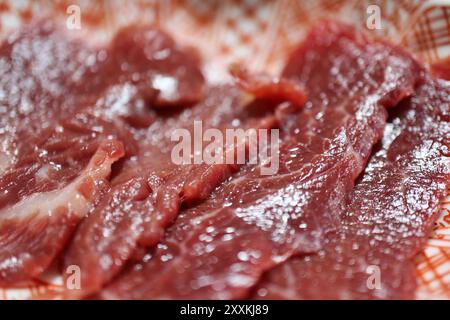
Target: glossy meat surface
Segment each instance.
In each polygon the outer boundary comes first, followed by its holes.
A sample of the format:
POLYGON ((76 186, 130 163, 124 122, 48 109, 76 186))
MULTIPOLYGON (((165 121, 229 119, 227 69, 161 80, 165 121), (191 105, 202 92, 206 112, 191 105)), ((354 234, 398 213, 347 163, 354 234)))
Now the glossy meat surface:
POLYGON ((415 61, 402 50, 383 43, 370 41, 343 25, 331 22, 323 22, 316 27, 293 55, 285 69, 284 75, 300 83, 305 88, 309 99, 300 113, 282 115, 279 170, 276 175, 262 176, 260 166, 247 166, 216 190, 207 201, 191 209, 183 211, 174 224, 166 233, 164 240, 153 250, 147 253, 140 262, 131 266, 102 292, 102 298, 121 298, 144 299, 159 298, 228 299, 245 297, 264 272, 280 264, 293 255, 315 252, 321 249, 324 234, 337 226, 348 193, 353 188, 354 182, 363 169, 373 146, 381 137, 387 116, 386 109, 412 93, 420 70, 415 61))
MULTIPOLYGON (((173 222, 179 212, 181 205, 190 206, 207 198, 214 188, 238 170, 240 165, 235 163, 213 164, 201 162, 197 164, 174 164, 171 155, 176 142, 171 141, 171 135, 175 130, 186 129, 194 139, 194 121, 202 121, 203 130, 210 128, 220 129, 224 133, 227 128, 253 129, 268 128, 278 125, 271 105, 264 102, 261 106, 257 100, 243 104, 245 93, 233 85, 215 87, 208 89, 204 101, 189 109, 156 120, 143 135, 139 145, 140 152, 135 156, 125 161, 117 175, 112 180, 113 185, 112 190, 93 211, 89 217, 82 223, 73 240, 65 258, 65 266, 78 265, 83 270, 89 270, 82 277, 82 291, 69 292, 68 295, 85 295, 97 291, 114 277, 130 259, 138 259, 143 247, 150 247, 156 245, 163 235, 165 228, 173 222), (264 106, 270 106, 266 111, 264 106)), ((229 148, 236 149, 247 142, 242 141, 229 148)))
POLYGON ((167 35, 151 27, 139 27, 124 29, 105 47, 95 48, 58 30, 58 22, 38 21, 9 36, 0 46, 0 262, 0 285, 7 286, 39 276, 54 260, 70 238, 79 221, 87 215, 110 188, 109 181, 112 163, 123 157, 129 158, 139 152, 137 137, 140 128, 149 126, 157 116, 155 110, 174 105, 190 105, 203 97, 204 82, 196 60, 187 53, 183 53, 167 35))
POLYGON ((49 266, 68 240, 77 224, 89 211, 95 204, 97 198, 106 183, 111 170, 111 165, 124 154, 123 144, 115 140, 105 140, 99 147, 87 166, 74 181, 62 188, 45 192, 35 193, 25 198, 13 205, 0 210, 0 285, 4 286, 19 283, 25 280, 37 277, 49 266))
MULTIPOLYGON (((4 263, 4 283, 8 285, 37 276, 45 270, 63 248, 80 220, 88 216, 77 231, 64 260, 64 265, 77 265, 84 271, 82 282, 85 290, 78 292, 77 296, 97 290, 115 275, 128 260, 139 253, 139 246, 145 247, 155 245, 160 239, 166 226, 174 220, 182 204, 190 206, 206 198, 214 188, 239 168, 237 164, 175 164, 171 152, 176 144, 172 139, 172 133, 182 129, 194 135, 194 121, 202 121, 202 129, 214 128, 223 131, 227 128, 270 128, 277 125, 275 110, 280 102, 294 100, 298 109, 306 99, 301 89, 292 84, 289 91, 283 90, 284 82, 276 83, 267 78, 260 81, 270 93, 262 96, 253 89, 254 83, 246 86, 227 85, 205 89, 204 81, 195 56, 179 49, 172 39, 157 29, 143 26, 131 26, 120 30, 106 47, 97 48, 57 30, 57 22, 38 21, 10 36, 1 46, 0 57, 2 102, 6 106, 1 109, 0 192, 0 210, 11 212, 4 216, 5 222, 0 222, 0 235, 4 236, 4 260, 9 261, 27 255, 29 272, 22 272, 20 266, 8 271, 10 263, 4 263), (104 176, 94 201, 87 209, 75 214, 76 219, 69 219, 69 214, 62 209, 61 220, 47 218, 45 212, 29 205, 36 223, 29 225, 56 236, 57 249, 50 250, 45 260, 37 256, 34 262, 31 252, 33 245, 42 250, 51 245, 48 238, 36 236, 32 229, 24 233, 19 223, 10 223, 10 218, 24 210, 15 208, 23 202, 30 203, 37 195, 50 193, 55 196, 80 177, 101 144, 112 139, 125 147, 111 173, 104 176), (282 91, 272 100, 271 87, 282 91), (65 229, 64 234, 50 233, 57 228, 65 229), (17 241, 17 247, 13 250, 8 246, 11 241, 17 241)), ((245 150, 247 141, 237 141, 245 150)), ((227 146, 226 152, 235 151, 233 146, 227 146)), ((63 197, 68 204, 71 197, 63 197)))
POLYGON ((413 97, 403 102, 393 114, 385 130, 382 143, 371 158, 362 176, 348 199, 348 205, 340 217, 341 222, 338 228, 325 236, 326 241, 323 249, 314 255, 293 259, 267 274, 254 292, 254 297, 268 299, 413 299, 416 286, 416 278, 413 258, 424 246, 433 225, 437 218, 439 203, 445 197, 450 178, 450 83, 428 79, 418 89, 413 97))

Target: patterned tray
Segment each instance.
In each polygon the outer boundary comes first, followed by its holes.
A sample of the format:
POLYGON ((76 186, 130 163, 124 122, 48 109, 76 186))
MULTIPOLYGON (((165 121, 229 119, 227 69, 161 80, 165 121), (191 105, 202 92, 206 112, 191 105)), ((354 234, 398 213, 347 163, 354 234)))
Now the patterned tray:
MULTIPOLYGON (((227 78, 227 68, 230 63, 241 62, 256 72, 261 70, 278 73, 288 53, 304 35, 310 25, 323 16, 342 20, 352 24, 356 27, 409 48, 417 57, 431 66, 446 60, 450 55, 450 0, 302 0, 145 0, 127 1, 115 0, 93 1, 86 0, 28 1, 0 0, 0 37, 36 16, 49 15, 61 17, 61 28, 70 27, 70 32, 87 34, 96 41, 105 41, 122 25, 139 22, 157 24, 167 31, 182 44, 197 48, 205 62, 204 71, 208 79, 213 82, 222 81, 227 78), (79 11, 80 25, 71 25, 67 20, 79 11)), ((441 216, 425 249, 417 256, 417 274, 419 286, 417 293, 418 299, 450 299, 450 189, 449 195, 442 205, 441 216)), ((0 289, 0 299, 17 299, 55 297, 62 288, 61 278, 50 272, 45 278, 22 288, 5 290, 0 289)))

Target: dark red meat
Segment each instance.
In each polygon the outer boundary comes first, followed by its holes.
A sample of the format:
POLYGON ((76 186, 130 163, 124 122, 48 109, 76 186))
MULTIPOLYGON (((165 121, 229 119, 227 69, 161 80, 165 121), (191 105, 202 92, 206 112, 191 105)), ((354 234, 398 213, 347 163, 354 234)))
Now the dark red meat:
POLYGON ((126 154, 128 158, 139 153, 138 135, 140 127, 148 127, 158 115, 151 108, 160 108, 167 105, 184 105, 193 103, 203 97, 204 81, 195 59, 181 51, 166 34, 149 27, 137 27, 122 30, 107 48, 94 48, 57 30, 57 22, 39 21, 9 36, 0 46, 0 271, 0 286, 11 285, 37 276, 45 270, 65 245, 77 224, 95 205, 104 193, 108 193, 111 164, 126 154), (88 178, 92 180, 87 186, 84 182, 88 178), (47 200, 47 205, 38 203, 47 200))
POLYGON ((420 70, 411 57, 400 49, 383 43, 370 41, 354 33, 351 28, 333 22, 324 22, 317 26, 293 55, 283 74, 297 81, 308 91, 309 100, 302 111, 295 115, 283 115, 279 168, 278 174, 271 176, 261 175, 261 166, 247 166, 221 187, 205 202, 191 209, 183 211, 173 226, 167 232, 163 241, 139 262, 131 266, 102 292, 103 298, 216 298, 225 299, 245 297, 263 273, 294 255, 316 251, 321 248, 323 235, 338 225, 347 194, 353 187, 354 181, 363 169, 373 146, 381 137, 387 116, 386 109, 412 93, 420 70))
MULTIPOLYGON (((83 152, 92 154, 96 148, 89 145, 96 137, 114 134, 124 140, 129 154, 135 152, 136 145, 122 121, 140 124, 147 122, 147 126, 154 121, 155 114, 145 108, 160 103, 161 96, 175 104, 194 102, 203 96, 203 77, 189 54, 184 58, 171 39, 159 31, 151 28, 123 29, 113 41, 110 48, 94 49, 75 39, 68 40, 67 35, 55 31, 56 26, 50 22, 38 22, 12 35, 0 46, 0 100, 3 106, 0 110, 0 170, 0 174, 8 169, 28 166, 32 161, 61 164, 72 156, 83 159, 83 152), (161 77, 176 85, 176 96, 172 96, 162 88, 153 86, 152 79, 161 77), (120 43, 129 38, 138 38, 148 36, 146 43, 131 40, 129 62, 120 43), (139 52, 146 52, 151 58, 134 59, 139 52), (72 153, 67 155, 61 151, 70 147, 72 153), (157 54, 164 50, 164 55, 157 54), (87 136, 79 141, 81 136, 87 136)), ((17 178, 24 174, 34 174, 36 170, 24 169, 15 175, 15 182, 7 185, 8 189, 4 188, 4 180, 0 181, 0 208, 17 201, 26 195, 22 187, 25 182, 17 178)), ((72 162, 67 170, 60 170, 57 180, 62 183, 72 180, 74 174, 87 164, 89 157, 83 162, 72 162)), ((51 189, 28 186, 28 193, 51 189)), ((25 180, 34 180, 30 175, 25 180)))
POLYGON ((370 298, 397 299, 413 299, 416 286, 415 268, 413 258, 424 246, 437 215, 439 204, 446 194, 446 188, 450 180, 450 83, 427 80, 417 91, 413 97, 402 103, 386 128, 381 146, 371 158, 360 180, 349 197, 347 208, 340 216, 341 222, 338 229, 327 234, 324 248, 316 255, 293 259, 267 274, 257 288, 254 297, 272 299, 366 299, 370 298), (379 284, 373 277, 379 275, 379 284))
MULTIPOLYGON (((118 174, 113 180, 113 184, 117 185, 113 190, 81 225, 65 258, 65 265, 77 265, 88 272, 82 275, 82 290, 67 293, 71 296, 88 294, 100 290, 105 283, 109 282, 130 258, 139 253, 138 245, 146 247, 155 245, 161 238, 165 229, 174 219, 178 213, 181 205, 189 206, 205 199, 217 185, 227 178, 241 166, 237 163, 225 164, 209 164, 205 163, 180 165, 172 162, 171 153, 176 143, 170 140, 171 135, 175 130, 184 129, 188 130, 194 139, 194 119, 202 122, 203 131, 209 128, 219 129, 225 134, 225 129, 231 128, 249 129, 269 128, 277 125, 277 119, 273 112, 276 105, 272 105, 271 101, 260 100, 248 97, 249 93, 232 86, 221 86, 208 89, 204 102, 178 113, 157 119, 144 134, 140 144, 140 153, 135 157, 126 161, 118 174), (146 182, 151 191, 147 192, 148 198, 134 200, 136 190, 145 189, 146 182)), ((246 141, 240 141, 234 146, 229 146, 234 153, 242 143, 245 150, 246 141)), ((298 87, 296 96, 305 97, 298 87)), ((283 96, 277 98, 290 99, 291 95, 283 96)), ((301 103, 300 98, 296 102, 301 103)))
POLYGON ((299 107, 303 105, 306 98, 303 92, 303 89, 298 82, 285 78, 278 79, 263 73, 257 74, 250 74, 245 68, 235 65, 230 68, 230 72, 235 82, 247 92, 261 99, 266 99, 281 102, 288 100, 292 103, 293 107, 299 107))
POLYGON ((124 154, 123 145, 115 140, 105 140, 92 157, 87 167, 79 174, 77 178, 65 186, 51 191, 35 193, 24 198, 15 204, 0 210, 0 287, 12 284, 17 284, 24 280, 37 277, 50 265, 54 258, 63 248, 77 224, 88 212, 106 183, 111 170, 111 165, 124 154))
POLYGON ((151 88, 158 90, 159 92, 153 107, 184 106, 194 103, 202 99, 204 91, 204 78, 198 67, 199 62, 195 56, 179 49, 173 40, 161 31, 152 27, 130 26, 120 30, 116 35, 111 45, 112 63, 120 67, 120 78, 137 82, 142 89, 151 88))

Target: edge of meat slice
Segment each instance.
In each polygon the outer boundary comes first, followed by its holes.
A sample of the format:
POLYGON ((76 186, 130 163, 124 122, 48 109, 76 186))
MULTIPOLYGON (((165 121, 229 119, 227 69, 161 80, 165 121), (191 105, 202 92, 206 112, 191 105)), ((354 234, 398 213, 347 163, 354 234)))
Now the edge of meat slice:
MULTIPOLYGON (((205 200, 215 188, 239 169, 240 164, 215 164, 171 165, 170 152, 162 153, 158 146, 162 143, 159 138, 155 147, 143 144, 142 152, 149 154, 140 162, 145 162, 139 170, 135 170, 139 163, 133 163, 126 165, 135 171, 129 176, 126 169, 118 173, 128 177, 113 189, 80 226, 65 256, 64 266, 77 265, 84 271, 81 276, 81 290, 66 290, 65 295, 71 298, 84 296, 98 292, 120 272, 129 260, 139 260, 141 252, 145 253, 146 248, 155 246, 163 235, 165 230, 176 218, 182 206, 192 206, 205 200), (146 196, 135 197, 135 190, 146 190, 146 196), (157 167, 153 168, 156 161, 157 167)), ((240 120, 238 128, 249 129, 264 129, 276 126, 277 119, 276 111, 280 102, 295 103, 296 110, 301 107, 306 98, 301 88, 293 85, 294 81, 289 82, 289 90, 283 90, 287 83, 283 81, 274 81, 270 77, 259 79, 257 83, 273 90, 263 96, 251 88, 257 86, 252 82, 242 88, 230 85, 215 87, 208 90, 205 101, 177 115, 169 120, 162 120, 155 123, 156 128, 150 127, 149 136, 153 133, 168 136, 170 132, 180 128, 190 130, 194 120, 204 119, 204 129, 218 127, 223 132, 232 126, 233 121, 240 120), (273 91, 280 92, 272 96, 273 91)), ((249 140, 244 139, 224 150, 224 157, 228 151, 233 153, 241 146, 246 151, 249 140)), ((168 152, 173 143, 163 143, 168 152)), ((253 75, 247 75, 247 79, 252 79, 253 75)), ((119 182, 123 178, 116 177, 119 182)))
POLYGON ((105 140, 100 145, 87 166, 76 179, 61 189, 41 193, 37 193, 25 198, 17 203, 0 210, 0 287, 8 286, 32 278, 36 278, 49 267, 53 260, 65 246, 77 224, 88 213, 96 199, 96 195, 102 188, 111 171, 111 165, 125 154, 122 143, 116 140, 105 140))
POLYGON ((101 292, 101 297, 108 299, 233 299, 245 297, 263 274, 295 255, 315 252, 321 248, 323 234, 336 227, 348 193, 368 160, 373 145, 381 139, 387 116, 385 108, 394 106, 402 99, 412 94, 422 69, 406 51, 383 42, 373 41, 356 32, 349 26, 325 20, 315 26, 306 39, 293 54, 282 75, 300 83, 310 97, 300 112, 284 118, 280 147, 280 171, 275 176, 261 176, 259 166, 247 166, 220 187, 202 204, 182 212, 172 227, 168 229, 163 240, 140 261, 131 265, 101 292))
MULTIPOLYGON (((70 237, 80 217, 86 214, 75 214, 60 203, 60 208, 47 219, 38 219, 43 215, 37 212, 40 206, 27 219, 29 225, 16 224, 10 216, 19 210, 26 210, 23 204, 37 202, 43 194, 54 197, 77 179, 83 171, 103 139, 110 138, 123 143, 126 156, 131 158, 137 151, 138 130, 153 123, 156 111, 151 109, 169 106, 186 107, 203 97, 204 81, 197 61, 191 53, 182 51, 167 34, 150 26, 135 26, 121 29, 106 47, 92 47, 87 41, 60 31, 57 26, 61 21, 49 18, 34 21, 9 35, 0 45, 0 90, 4 93, 0 98, 0 118, 0 220, 5 219, 0 230, 0 239, 5 245, 0 250, 0 261, 2 277, 0 285, 12 286, 14 281, 21 281, 29 277, 35 277, 45 269, 70 237), (43 257, 44 252, 36 254, 36 262, 26 251, 45 247, 52 233, 55 237, 47 257, 43 257), (20 268, 26 268, 21 277, 16 274, 20 268), (26 228, 35 228, 41 231, 34 233, 26 228), (15 248, 12 244, 13 240, 18 244, 15 248)), ((100 199, 110 187, 105 175, 92 191, 97 194, 90 203, 90 207, 100 199)), ((58 201, 66 200, 68 206, 75 206, 71 198, 60 196, 58 201)), ((73 207, 81 213, 88 209, 73 207)))
POLYGON ((263 279, 254 290, 252 297, 266 299, 413 299, 417 285, 414 258, 424 246, 439 214, 439 204, 445 198, 450 181, 450 82, 438 81, 426 78, 425 83, 420 85, 413 97, 402 102, 393 113, 386 127, 381 145, 371 158, 365 170, 348 199, 348 205, 340 217, 341 223, 338 229, 325 235, 326 241, 324 248, 316 255, 294 258, 266 274, 263 279))

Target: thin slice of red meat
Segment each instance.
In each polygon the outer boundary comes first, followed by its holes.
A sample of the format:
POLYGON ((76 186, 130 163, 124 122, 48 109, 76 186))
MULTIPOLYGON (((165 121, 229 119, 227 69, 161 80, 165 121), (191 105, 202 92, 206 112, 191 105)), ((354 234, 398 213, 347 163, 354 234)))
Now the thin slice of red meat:
MULTIPOLYGON (((215 187, 236 172, 241 164, 237 163, 222 163, 176 164, 171 157, 173 148, 178 142, 171 141, 171 134, 176 130, 184 129, 188 131, 195 140, 194 121, 202 121, 202 131, 212 128, 218 129, 225 135, 225 129, 252 129, 269 128, 277 125, 277 121, 275 111, 280 101, 287 100, 291 102, 292 96, 296 94, 297 109, 305 100, 302 89, 298 88, 286 95, 278 94, 276 101, 251 94, 251 86, 244 87, 245 91, 230 85, 209 88, 203 102, 181 112, 169 114, 156 120, 142 136, 139 154, 125 162, 113 181, 113 190, 81 225, 73 240, 65 258, 65 266, 77 265, 84 271, 81 278, 81 290, 71 291, 67 293, 71 298, 96 293, 119 272, 128 260, 134 257, 142 251, 139 247, 152 247, 161 239, 165 229, 176 217, 182 205, 190 206, 207 198, 215 187), (136 198, 135 192, 147 189, 147 197, 136 198)), ((226 147, 227 152, 235 152, 242 146, 246 151, 248 142, 244 139, 226 147)), ((269 80, 265 86, 284 86, 269 80)))
MULTIPOLYGON (((70 196, 58 198, 58 215, 47 219, 39 219, 46 215, 30 205, 39 194, 54 196, 77 182, 103 146, 104 141, 114 141, 115 149, 125 146, 118 157, 114 156, 114 162, 125 155, 129 158, 139 153, 139 131, 153 123, 158 115, 151 109, 164 107, 168 103, 182 107, 202 98, 204 81, 196 61, 189 53, 185 53, 165 34, 151 27, 137 27, 121 30, 108 46, 96 48, 59 30, 58 22, 41 20, 34 23, 10 35, 0 46, 0 166, 0 219, 7 219, 0 223, 0 237, 4 244, 0 249, 1 278, 0 284, 11 285, 15 282, 38 276, 54 259, 70 237, 76 225, 94 204, 91 198, 82 211, 73 212, 65 207, 63 201, 70 205, 70 196), (20 223, 19 214, 26 219, 32 219, 30 225, 16 223, 12 216, 17 215, 20 223), (35 259, 31 256, 37 249, 42 250, 35 259), (158 80, 172 85, 162 87, 158 80), (48 257, 42 257, 48 249, 48 257), (18 243, 15 248, 11 241, 18 243)), ((108 174, 96 179, 101 182, 95 197, 95 202, 110 190, 108 174)))
MULTIPOLYGON (((94 48, 57 30, 57 23, 50 21, 38 21, 8 37, 0 46, 0 118, 0 174, 5 173, 10 177, 0 178, 0 207, 14 202, 27 195, 15 190, 25 183, 17 177, 26 175, 25 179, 29 181, 39 168, 38 164, 31 165, 32 161, 56 166, 62 165, 61 161, 50 160, 48 154, 62 154, 62 161, 67 163, 71 156, 80 159, 83 152, 88 154, 83 163, 72 161, 69 170, 59 170, 60 174, 53 182, 67 182, 85 165, 97 147, 76 136, 87 136, 114 135, 125 142, 128 155, 136 153, 136 145, 130 132, 132 127, 148 127, 157 117, 149 108, 160 103, 159 97, 163 96, 172 103, 181 105, 194 102, 202 97, 204 80, 194 58, 182 52, 169 37, 160 31, 150 27, 140 27, 126 28, 118 33, 109 46, 104 48, 94 48), (164 88, 151 85, 154 78, 163 78, 175 85, 176 93, 166 92, 164 88), (64 155, 62 149, 72 148, 72 154, 64 155), (7 169, 17 170, 21 171, 8 173, 7 169), (126 52, 123 43, 129 43, 126 52), (146 59, 144 53, 150 56, 146 59), (63 176, 68 171, 67 177, 63 176)), ((27 188, 28 195, 36 191, 48 190, 50 186, 27 188)))
POLYGON ((159 94, 153 104, 154 108, 161 108, 173 106, 184 107, 191 105, 201 100, 204 94, 204 78, 198 66, 199 62, 196 56, 189 51, 181 50, 171 38, 163 32, 151 26, 133 25, 121 29, 115 36, 111 44, 112 63, 120 68, 120 78, 138 83, 142 89, 151 88, 158 90, 159 94))
POLYGON ((267 176, 261 175, 261 166, 248 166, 219 188, 207 201, 182 213, 166 234, 162 242, 139 262, 130 266, 101 293, 102 298, 118 298, 147 299, 155 298, 228 299, 245 297, 264 272, 280 264, 293 255, 316 251, 321 248, 323 235, 338 224, 338 217, 344 206, 347 193, 353 188, 354 182, 363 169, 373 146, 381 137, 387 116, 385 108, 392 106, 413 92, 420 69, 414 60, 402 50, 387 44, 369 40, 344 25, 325 21, 316 26, 299 49, 295 51, 284 71, 284 75, 299 81, 308 93, 309 100, 298 114, 284 117, 282 125, 279 166, 278 174, 267 176))
POLYGON ((0 209, 0 286, 3 287, 36 277, 44 271, 63 247, 77 224, 89 211, 96 199, 97 194, 101 191, 111 171, 111 165, 124 155, 123 145, 115 140, 105 140, 93 156, 88 165, 75 180, 62 188, 46 192, 32 194, 13 205, 0 209))
POLYGON ((104 88, 96 79, 96 73, 90 68, 87 61, 89 56, 95 61, 97 56, 95 51, 89 48, 85 48, 79 40, 68 41, 63 34, 55 31, 55 26, 51 23, 38 22, 10 35, 0 46, 0 106, 0 152, 2 152, 5 165, 3 171, 13 166, 24 157, 29 157, 34 150, 35 144, 45 139, 55 127, 55 122, 65 115, 69 118, 77 111, 94 102, 97 99, 85 91, 87 87, 94 92, 101 92, 104 88))
POLYGON ((348 205, 341 217, 342 222, 338 230, 327 234, 324 248, 316 255, 296 258, 269 272, 254 291, 254 298, 281 299, 414 299, 416 284, 414 257, 424 246, 433 225, 436 220, 440 201, 445 197, 450 178, 450 83, 428 80, 417 91, 414 96, 401 104, 385 130, 381 146, 371 158, 361 178, 350 195, 348 205))

